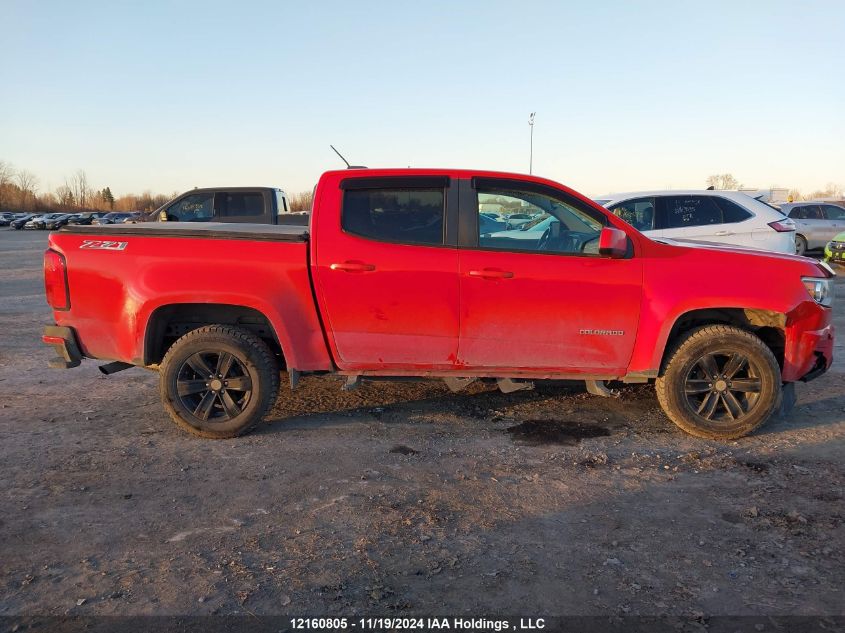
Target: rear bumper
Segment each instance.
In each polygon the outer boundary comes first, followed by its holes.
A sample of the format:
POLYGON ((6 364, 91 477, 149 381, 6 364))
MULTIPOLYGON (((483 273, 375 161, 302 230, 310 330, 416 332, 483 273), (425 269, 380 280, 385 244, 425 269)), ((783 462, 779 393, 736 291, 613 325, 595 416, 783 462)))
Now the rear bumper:
POLYGON ((49 366, 53 368, 58 368, 65 369, 79 366, 83 357, 76 339, 75 331, 70 327, 58 326, 54 325, 52 326, 45 326, 42 336, 42 342, 53 347, 57 353, 57 357, 49 361, 49 366))

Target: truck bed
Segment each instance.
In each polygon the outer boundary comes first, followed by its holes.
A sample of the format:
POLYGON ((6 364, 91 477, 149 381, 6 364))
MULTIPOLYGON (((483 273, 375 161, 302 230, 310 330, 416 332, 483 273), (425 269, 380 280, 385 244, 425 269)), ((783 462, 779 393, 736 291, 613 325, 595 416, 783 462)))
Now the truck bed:
POLYGON ((150 223, 87 226, 77 225, 67 225, 61 229, 60 233, 67 233, 91 235, 163 237, 276 241, 305 242, 309 239, 308 227, 296 225, 276 225, 240 224, 209 222, 168 222, 150 223))
POLYGON ((306 226, 170 222, 96 226, 73 226, 50 234, 50 248, 66 258, 70 308, 55 312, 56 325, 73 327, 83 356, 142 365, 156 364, 160 359, 154 350, 143 343, 155 328, 161 308, 168 306, 201 306, 207 304, 248 308, 267 319, 292 368, 328 370, 331 366, 313 298, 309 270, 309 234, 306 226))

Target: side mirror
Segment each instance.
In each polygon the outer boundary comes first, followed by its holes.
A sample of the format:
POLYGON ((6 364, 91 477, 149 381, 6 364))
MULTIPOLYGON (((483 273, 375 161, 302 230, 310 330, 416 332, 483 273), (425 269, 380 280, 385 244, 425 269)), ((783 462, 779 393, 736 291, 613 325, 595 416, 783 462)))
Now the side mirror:
POLYGON ((626 257, 628 250, 628 240, 627 235, 623 230, 613 227, 603 227, 599 237, 599 255, 615 259, 626 257))
POLYGON ((166 211, 160 211, 158 221, 163 222, 168 221, 168 219, 166 211))

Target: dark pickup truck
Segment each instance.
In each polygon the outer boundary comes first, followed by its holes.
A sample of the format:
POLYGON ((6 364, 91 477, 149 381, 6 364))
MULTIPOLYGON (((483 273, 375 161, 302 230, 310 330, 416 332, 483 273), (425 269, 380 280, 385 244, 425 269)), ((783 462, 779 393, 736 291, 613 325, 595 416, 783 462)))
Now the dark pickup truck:
POLYGON ((185 193, 148 215, 145 221, 202 222, 308 225, 308 218, 306 214, 291 212, 285 192, 278 188, 262 187, 223 187, 213 188, 194 189, 185 193))

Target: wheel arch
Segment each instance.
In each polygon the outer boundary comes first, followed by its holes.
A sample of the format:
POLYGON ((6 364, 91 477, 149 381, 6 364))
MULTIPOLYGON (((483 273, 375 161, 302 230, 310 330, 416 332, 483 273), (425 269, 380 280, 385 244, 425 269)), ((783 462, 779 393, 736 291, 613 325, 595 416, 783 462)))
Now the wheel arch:
POLYGON ((779 367, 783 370, 785 347, 786 314, 770 310, 729 307, 715 308, 693 309, 678 315, 669 331, 661 356, 659 371, 661 375, 672 352, 684 335, 697 328, 709 325, 731 325, 752 333, 759 337, 773 353, 778 362, 779 367))
POLYGON ((144 365, 158 365, 174 341, 189 331, 208 325, 217 324, 231 325, 242 328, 251 332, 263 340, 278 357, 280 368, 286 368, 286 354, 278 332, 270 318, 256 308, 242 305, 218 303, 192 303, 186 302, 161 305, 153 310, 146 324, 143 343, 143 357, 144 365))

